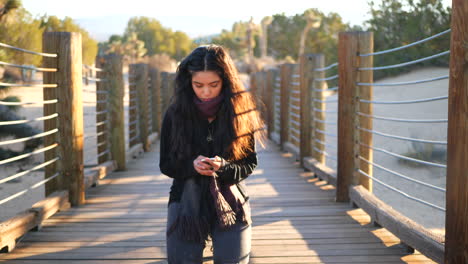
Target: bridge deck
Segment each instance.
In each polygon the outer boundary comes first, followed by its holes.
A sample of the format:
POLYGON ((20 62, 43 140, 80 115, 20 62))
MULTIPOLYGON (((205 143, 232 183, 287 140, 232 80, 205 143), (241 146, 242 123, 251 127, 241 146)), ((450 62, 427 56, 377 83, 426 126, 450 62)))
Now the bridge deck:
MULTIPOLYGON (((353 209, 347 204, 335 203, 333 187, 312 177, 311 173, 305 172, 277 149, 275 145, 271 144, 266 149, 259 152, 260 163, 255 173, 248 178, 247 183, 252 205, 253 231, 251 263, 431 263, 431 261, 418 253, 405 253, 404 247, 400 246, 399 239, 384 229, 372 226, 368 215, 360 209, 353 209)), ((13 252, 8 254, 0 254, 0 262, 20 264, 56 264, 61 263, 108 264, 119 263, 124 264, 165 263, 165 225, 168 196, 171 179, 161 174, 158 168, 158 152, 152 151, 129 163, 128 171, 111 173, 98 187, 90 189, 87 193, 87 205, 59 213, 46 221, 42 229, 37 232, 29 232, 21 241, 13 252)), ((205 249, 206 263, 212 263, 209 244, 205 249)))

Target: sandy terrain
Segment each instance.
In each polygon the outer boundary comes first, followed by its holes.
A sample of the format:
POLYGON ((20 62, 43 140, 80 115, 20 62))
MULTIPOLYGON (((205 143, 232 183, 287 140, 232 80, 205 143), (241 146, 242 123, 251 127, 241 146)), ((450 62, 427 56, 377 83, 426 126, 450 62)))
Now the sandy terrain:
MULTIPOLYGON (((21 211, 30 208, 32 204, 44 198, 44 187, 41 186, 30 190, 25 194, 12 200, 0 205, 0 221, 7 219, 21 211)), ((44 176, 42 171, 37 171, 23 176, 14 180, 0 185, 0 200, 25 189, 42 180, 44 176)), ((95 93, 84 91, 82 95, 83 96, 84 118, 84 135, 91 135, 96 133, 95 103, 96 101, 95 93)), ((43 163, 43 154, 38 154, 28 160, 5 165, 0 167, 0 179, 15 174, 19 168, 27 169, 43 163)), ((19 96, 22 102, 39 101, 43 100, 42 88, 28 88, 15 88, 8 91, 7 94, 19 96)), ((96 137, 90 137, 84 139, 84 154, 85 166, 91 166, 97 164, 97 158, 96 137)), ((21 116, 27 117, 27 119, 31 119, 43 116, 43 110, 42 105, 26 105, 17 113, 21 116)), ((126 85, 126 96, 124 97, 125 107, 125 129, 126 143, 128 147, 128 85, 126 85)), ((95 83, 90 82, 88 86, 83 85, 84 90, 96 91, 95 83)), ((43 130, 43 121, 32 122, 31 125, 43 130)), ((18 149, 22 146, 19 143, 14 145, 7 146, 12 149, 18 149)))
MULTIPOLYGON (((408 217, 435 231, 442 231, 445 227, 445 212, 427 206, 406 198, 401 195, 374 182, 374 191, 375 195, 408 217)), ((374 104, 374 115, 407 119, 447 119, 447 100, 442 100, 425 103, 390 105, 374 104)), ((434 82, 412 85, 389 87, 374 87, 374 100, 387 101, 394 101, 420 99, 448 95, 448 79, 434 82)), ((400 136, 431 140, 446 141, 447 131, 447 123, 425 124, 419 123, 415 124, 374 120, 374 130, 385 133, 400 136)), ((414 166, 400 162, 396 158, 380 152, 374 152, 374 162, 387 168, 413 178, 436 186, 445 188, 446 174, 445 169, 428 166, 414 166)), ((386 183, 410 195, 441 207, 445 207, 445 193, 397 177, 374 167, 374 176, 386 183)), ((374 135, 374 146, 402 155, 415 152, 415 147, 411 142, 374 135)), ((394 82, 427 79, 448 74, 449 70, 445 68, 425 68, 395 77, 383 79, 376 83, 394 82)), ((327 125, 326 130, 330 133, 337 134, 337 126, 327 125)), ((326 142, 336 146, 336 138, 326 136, 326 142)), ((336 161, 327 158, 327 165, 336 169, 336 161)), ((336 121, 337 115, 327 113, 327 121, 336 121)), ((337 110, 337 103, 329 103, 326 110, 337 110)), ((336 148, 327 147, 326 151, 336 157, 336 148)), ((445 146, 437 145, 436 150, 444 152, 445 146)), ((336 99, 336 95, 331 95, 327 99, 336 99)), ((425 147, 420 144, 416 148, 425 147)))

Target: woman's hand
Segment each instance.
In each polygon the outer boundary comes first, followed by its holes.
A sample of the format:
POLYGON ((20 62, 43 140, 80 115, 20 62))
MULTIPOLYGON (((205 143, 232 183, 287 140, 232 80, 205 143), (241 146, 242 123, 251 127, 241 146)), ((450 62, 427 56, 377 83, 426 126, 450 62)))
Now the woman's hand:
POLYGON ((214 156, 214 160, 211 160, 207 157, 200 155, 193 161, 193 163, 194 167, 197 172, 202 175, 209 176, 215 176, 215 172, 219 170, 222 164, 222 158, 218 156, 214 156))

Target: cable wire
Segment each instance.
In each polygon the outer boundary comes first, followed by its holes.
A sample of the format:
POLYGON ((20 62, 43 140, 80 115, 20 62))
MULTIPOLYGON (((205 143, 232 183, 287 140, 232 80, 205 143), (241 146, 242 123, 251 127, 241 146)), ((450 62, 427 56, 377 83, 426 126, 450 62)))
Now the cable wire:
POLYGON ((429 162, 413 158, 412 158, 398 154, 384 149, 370 146, 362 143, 360 143, 360 145, 373 150, 376 151, 387 154, 394 157, 421 164, 440 168, 444 168, 448 167, 446 165, 437 163, 429 162))
POLYGON ((338 65, 338 63, 334 63, 332 64, 331 64, 328 66, 321 68, 314 69, 314 71, 318 72, 323 71, 325 71, 334 67, 337 67, 338 65))
POLYGON ((50 177, 37 183, 30 187, 14 194, 2 200, 0 200, 0 205, 1 205, 7 202, 24 194, 31 190, 43 185, 53 179, 60 175, 62 175, 61 174, 57 172, 57 173, 50 177))
POLYGON ((425 61, 435 58, 440 57, 445 55, 450 54, 450 50, 449 50, 437 54, 422 58, 411 61, 406 62, 397 64, 384 66, 374 67, 367 67, 359 68, 357 69, 363 71, 370 70, 379 70, 395 68, 401 67, 414 64, 425 61))
POLYGON ((443 75, 445 76, 440 76, 428 79, 417 80, 413 81, 402 82, 390 83, 366 83, 358 82, 357 85, 364 86, 394 86, 411 85, 424 83, 436 81, 446 79, 450 78, 449 77, 449 75, 443 75))
POLYGON ((359 156, 360 159, 369 164, 380 169, 396 176, 407 180, 418 184, 423 185, 432 189, 437 190, 442 192, 446 192, 446 189, 440 187, 424 182, 411 178, 402 174, 389 169, 375 163, 371 162, 363 157, 361 156, 359 156))
POLYGON ((30 123, 36 121, 40 121, 47 120, 58 117, 58 114, 56 113, 51 115, 37 118, 30 120, 20 120, 6 121, 2 121, 0 122, 0 126, 7 125, 12 125, 21 124, 30 123))
POLYGON ((22 84, 10 83, 6 83, 0 82, 0 86, 11 87, 27 87, 44 88, 56 88, 59 86, 56 84, 22 84))
POLYGON ((375 181, 383 186, 400 194, 406 197, 407 198, 426 205, 439 210, 445 212, 445 209, 436 205, 430 203, 420 199, 414 197, 409 195, 406 193, 398 189, 383 182, 376 178, 369 175, 363 171, 359 169, 358 172, 364 176, 374 181, 375 181))
POLYGON ((382 104, 405 104, 422 103, 435 101, 448 99, 448 96, 441 96, 437 97, 427 98, 410 100, 396 101, 377 101, 360 99, 358 100, 363 103, 382 104))
POLYGON ((53 134, 58 132, 58 129, 55 129, 42 133, 37 134, 33 136, 16 139, 13 140, 3 141, 0 142, 0 146, 5 145, 17 143, 27 141, 36 138, 46 137, 45 136, 53 134))
POLYGON ((40 72, 57 72, 57 69, 55 68, 39 68, 34 66, 28 65, 20 65, 6 62, 0 61, 0 65, 8 66, 13 67, 25 69, 30 70, 32 70, 40 72))
POLYGON ((448 121, 448 119, 406 119, 387 117, 372 115, 370 115, 359 112, 356 114, 363 116, 372 118, 377 120, 390 121, 396 122, 413 123, 447 123, 448 121))
POLYGON ((443 35, 450 32, 452 30, 450 29, 444 31, 429 37, 409 44, 394 48, 376 52, 372 53, 362 54, 358 55, 361 57, 371 56, 384 54, 400 50, 413 46, 420 44, 425 42, 443 35))
POLYGON ((10 176, 0 180, 0 184, 1 184, 23 176, 31 172, 36 171, 42 168, 59 160, 59 158, 58 157, 53 159, 36 166, 28 170, 23 171, 14 175, 10 176))
POLYGON ((58 144, 56 143, 46 147, 42 148, 29 153, 20 155, 18 156, 3 160, 0 161, 0 165, 6 164, 11 162, 29 157, 33 155, 41 153, 54 148, 58 146, 58 144))
POLYGON ((0 105, 25 105, 42 104, 50 104, 57 103, 58 101, 57 99, 53 99, 53 100, 40 101, 36 102, 12 102, 0 101, 0 105))
POLYGON ((447 145, 447 141, 440 141, 428 140, 412 138, 407 137, 399 136, 388 134, 373 130, 365 129, 367 128, 357 127, 362 131, 363 131, 377 135, 383 136, 384 137, 402 140, 411 141, 409 142, 425 143, 432 144, 447 145))
POLYGON ((331 76, 324 78, 315 78, 314 81, 327 81, 331 80, 338 79, 339 75, 338 74, 336 75, 331 76))
POLYGON ((20 51, 31 54, 38 55, 45 57, 54 57, 54 58, 58 56, 57 54, 46 53, 36 52, 20 48, 9 45, 8 44, 0 43, 0 47, 8 48, 13 49, 19 51, 20 51))

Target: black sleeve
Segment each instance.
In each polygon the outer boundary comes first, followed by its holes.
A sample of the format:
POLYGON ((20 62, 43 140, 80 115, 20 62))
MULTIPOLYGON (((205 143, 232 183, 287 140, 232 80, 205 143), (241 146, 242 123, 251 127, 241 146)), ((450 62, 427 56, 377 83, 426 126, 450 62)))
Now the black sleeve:
POLYGON ((198 175, 198 173, 193 166, 193 159, 188 159, 176 161, 169 155, 170 151, 171 133, 171 113, 169 109, 165 114, 163 120, 161 128, 160 143, 160 156, 159 167, 161 172, 169 177, 177 179, 183 179, 198 175))
POLYGON ((257 154, 255 150, 255 140, 252 134, 250 141, 250 151, 248 155, 244 158, 240 160, 229 162, 220 169, 217 173, 222 181, 228 184, 234 184, 239 182, 243 180, 249 176, 253 172, 256 167, 258 162, 257 158, 257 154))

